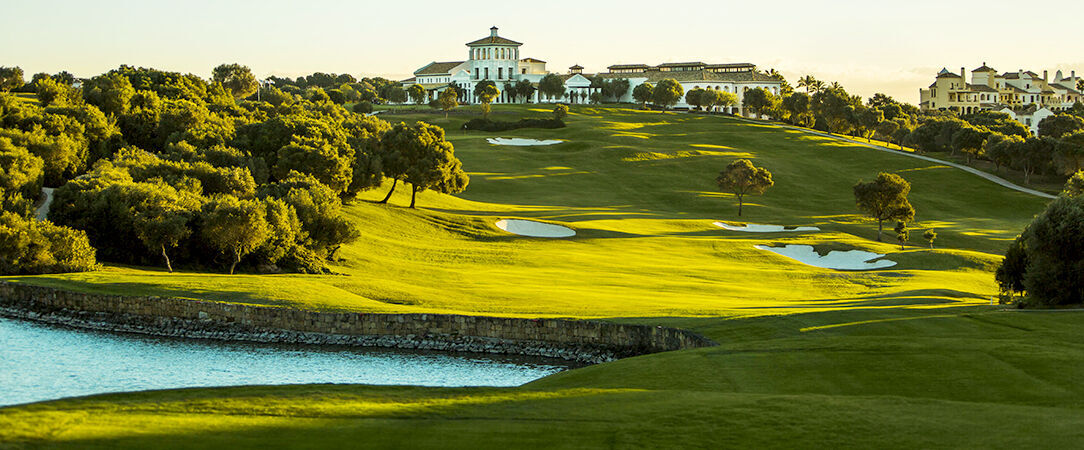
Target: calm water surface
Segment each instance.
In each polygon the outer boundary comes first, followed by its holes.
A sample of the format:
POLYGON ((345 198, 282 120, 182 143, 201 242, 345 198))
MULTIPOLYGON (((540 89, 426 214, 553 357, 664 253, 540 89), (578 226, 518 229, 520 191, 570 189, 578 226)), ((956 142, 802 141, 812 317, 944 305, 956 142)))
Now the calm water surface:
POLYGON ((522 358, 332 347, 262 344, 165 338, 77 330, 0 317, 0 406, 100 393, 190 387, 316 383, 344 383, 456 387, 465 386, 516 386, 569 368, 563 361, 522 358))

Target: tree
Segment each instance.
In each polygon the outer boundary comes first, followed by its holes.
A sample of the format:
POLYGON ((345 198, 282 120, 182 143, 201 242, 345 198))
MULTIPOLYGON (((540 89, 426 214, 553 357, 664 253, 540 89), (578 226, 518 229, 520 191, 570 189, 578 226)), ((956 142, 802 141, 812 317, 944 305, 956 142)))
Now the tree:
POLYGON ((684 90, 680 83, 671 78, 667 78, 660 81, 652 90, 652 102, 657 105, 661 106, 666 109, 676 104, 684 96, 684 90))
POLYGON ((23 70, 19 67, 0 67, 0 92, 7 92, 22 87, 25 83, 23 70))
POLYGON ((907 198, 911 185, 901 177, 895 174, 881 172, 874 181, 868 183, 858 182, 853 188, 857 208, 878 222, 878 231, 877 240, 882 241, 883 223, 887 220, 910 221, 914 219, 915 211, 907 198))
POLYGON ((408 97, 408 93, 403 89, 397 86, 389 87, 385 93, 385 97, 389 102, 398 103, 400 104, 406 102, 408 97))
POLYGON ((928 229, 924 232, 923 237, 928 243, 930 248, 934 248, 934 242, 937 237, 937 234, 934 229, 928 229))
POLYGON ((552 100, 563 97, 565 94, 565 87, 564 82, 560 76, 553 74, 547 74, 538 82, 538 89, 541 94, 552 100))
POLYGON ((483 118, 487 119, 491 111, 491 103, 500 96, 501 92, 492 81, 484 81, 475 85, 474 96, 478 99, 481 104, 481 109, 483 114, 483 118))
POLYGON ((1084 233, 1084 196, 1060 196, 1048 205, 1025 229, 1010 248, 997 272, 998 283, 1006 290, 1019 290, 1020 285, 1026 290, 1029 302, 1039 305, 1050 306, 1084 303, 1084 240, 1079 239, 1084 233))
POLYGON ((634 88, 632 94, 634 99, 641 104, 641 107, 645 107, 647 102, 651 101, 653 97, 653 86, 649 83, 644 82, 634 88))
POLYGON ((986 142, 984 152, 987 158, 995 164, 995 171, 999 173, 1002 166, 1011 166, 1014 156, 1020 151, 1016 148, 1023 145, 1024 139, 1019 136, 1008 136, 997 134, 993 134, 986 142))
POLYGON ((854 118, 856 107, 861 105, 861 99, 850 95, 840 87, 834 85, 829 87, 820 89, 812 96, 812 110, 814 114, 822 118, 828 126, 830 132, 844 134, 852 130, 855 122, 854 118))
POLYGON ((557 104, 553 111, 553 115, 555 120, 563 120, 568 115, 569 109, 567 105, 561 104, 557 104))
POLYGON ((715 106, 722 108, 732 107, 738 105, 738 99, 735 93, 716 91, 715 106))
POLYGON ((811 75, 807 75, 798 79, 797 84, 798 88, 805 88, 807 95, 820 90, 823 86, 823 82, 820 81, 811 75))
POLYGON ((514 92, 517 97, 521 97, 529 101, 531 97, 535 90, 535 87, 531 83, 531 82, 525 79, 520 79, 514 86, 514 92))
POLYGON ((0 215, 0 274, 7 275, 55 273, 92 271, 98 268, 95 257, 95 250, 90 244, 85 232, 71 228, 55 225, 51 222, 28 219, 11 212, 3 211, 0 215))
POLYGON ((1030 184, 1031 176, 1038 172, 1042 172, 1051 165, 1057 141, 1051 138, 1045 137, 1043 138, 1031 138, 1021 143, 1020 141, 1014 141, 1015 145, 1010 146, 1012 167, 1022 171, 1024 174, 1024 180, 1025 184, 1030 184))
POLYGON ((37 96, 40 102, 45 106, 65 106, 81 104, 83 100, 81 93, 74 89, 69 85, 62 84, 57 82, 51 78, 46 78, 39 81, 36 87, 37 96))
POLYGON ((763 88, 755 88, 744 91, 743 101, 743 105, 745 108, 753 110, 755 115, 759 116, 765 113, 767 109, 771 108, 775 101, 774 95, 770 92, 763 88))
POLYGON ((739 159, 728 165, 718 176, 716 182, 721 190, 732 192, 737 198, 739 202, 738 216, 742 216, 743 199, 746 194, 763 194, 766 190, 774 185, 772 175, 767 169, 755 167, 748 159, 739 159))
POLYGON ((44 163, 42 159, 32 154, 24 147, 15 145, 9 138, 0 137, 0 194, 3 210, 25 214, 30 212, 41 191, 44 173, 43 169, 44 163))
POLYGON ((896 232, 897 239, 900 245, 901 250, 905 250, 905 245, 909 238, 909 231, 906 226, 906 222, 902 221, 898 221, 894 229, 895 234, 896 232))
POLYGON ((688 91, 685 96, 685 102, 691 106, 695 106, 697 110, 701 110, 704 105, 704 96, 706 92, 704 89, 699 88, 695 88, 688 91))
POLYGON ((789 83, 784 76, 773 68, 765 72, 764 74, 780 83, 779 92, 780 96, 785 96, 793 93, 794 89, 789 83))
POLYGON ((900 129, 900 125, 898 122, 890 120, 885 120, 878 124, 875 129, 876 136, 881 137, 884 141, 892 142, 895 140, 894 135, 900 129))
POLYGON ((266 216, 266 210, 260 202, 252 200, 244 200, 231 196, 220 196, 207 203, 202 214, 202 235, 211 245, 231 258, 229 274, 233 274, 236 266, 244 256, 248 255, 270 237, 269 226, 266 216))
POLYGON ((1084 137, 1084 130, 1079 130, 1063 136, 1056 145, 1056 152, 1063 162, 1067 173, 1077 173, 1084 168, 1084 137))
POLYGON ((445 140, 444 129, 439 127, 420 122, 413 126, 418 142, 404 147, 404 158, 409 161, 405 177, 405 181, 411 184, 412 190, 410 208, 415 208, 417 192, 428 190, 435 190, 439 192, 449 194, 463 192, 469 183, 469 178, 462 168, 462 164, 454 155, 454 149, 451 143, 445 140), (421 143, 425 145, 416 145, 421 143))
POLYGON ((609 80, 604 87, 605 90, 603 94, 614 99, 615 102, 620 101, 628 92, 630 88, 630 83, 628 79, 618 79, 614 80, 609 80))
POLYGON ((456 89, 452 88, 448 88, 440 92, 437 100, 440 107, 445 113, 445 117, 448 118, 448 112, 458 106, 458 100, 457 102, 458 93, 456 89))
POLYGON ((96 106, 107 115, 120 116, 128 110, 130 102, 136 92, 128 78, 119 73, 112 73, 92 78, 84 87, 84 97, 87 102, 96 106))
POLYGON ((407 93, 410 99, 413 103, 418 105, 423 104, 427 96, 427 92, 424 87, 418 84, 414 84, 407 88, 407 93))
POLYGON ((1064 196, 1073 197, 1079 196, 1084 193, 1084 172, 1078 171, 1068 179, 1060 195, 1064 196))
POLYGON ((235 64, 223 64, 218 66, 213 69, 212 76, 213 81, 221 84, 234 98, 238 100, 246 98, 257 92, 259 84, 249 68, 249 67, 234 63, 235 64))
POLYGON ((346 96, 341 90, 335 89, 328 89, 324 91, 328 96, 329 100, 333 103, 337 105, 341 105, 345 104, 346 100, 346 96))
POLYGON ((1038 126, 1039 136, 1059 139, 1068 134, 1084 129, 1084 118, 1069 114, 1059 114, 1047 117, 1040 122, 1038 126))
POLYGON ((1025 289, 1023 282, 1028 262, 1027 259, 1027 254, 1023 247, 1023 240, 1022 236, 1018 236, 1007 250, 1004 259, 995 272, 995 279, 1001 292, 1009 294, 1010 298, 1014 292, 1023 293, 1025 289))
POLYGON ((952 139, 952 146, 954 150, 963 153, 966 158, 966 164, 970 164, 973 158, 983 155, 982 154, 987 137, 990 134, 984 130, 970 126, 966 126, 955 133, 952 139))
POLYGON ((361 101, 356 103, 352 106, 352 110, 356 113, 363 114, 371 114, 373 111, 373 106, 371 102, 365 101, 361 101))
POLYGON ((192 232, 189 223, 199 202, 191 198, 191 194, 178 193, 173 187, 163 183, 155 196, 146 199, 141 203, 133 208, 133 218, 136 235, 149 251, 160 251, 168 271, 173 272, 172 265, 167 250, 177 247, 182 241, 190 236, 192 232))
POLYGON ((870 139, 871 134, 875 132, 878 125, 884 121, 883 112, 879 109, 872 107, 867 107, 860 105, 855 110, 855 128, 863 138, 870 139))
POLYGON ((812 117, 810 113, 810 99, 809 95, 805 93, 796 92, 783 97, 780 103, 781 108, 786 114, 788 121, 792 124, 800 126, 808 126, 812 124, 812 117))

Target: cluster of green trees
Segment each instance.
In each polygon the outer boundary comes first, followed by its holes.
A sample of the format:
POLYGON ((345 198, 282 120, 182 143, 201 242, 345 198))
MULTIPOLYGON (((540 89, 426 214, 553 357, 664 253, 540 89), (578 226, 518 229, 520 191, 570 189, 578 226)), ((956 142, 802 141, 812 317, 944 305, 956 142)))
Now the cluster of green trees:
POLYGON ((271 76, 267 79, 274 87, 290 94, 310 98, 311 94, 305 95, 319 89, 327 94, 331 102, 338 104, 366 102, 370 104, 401 103, 407 101, 407 93, 398 82, 380 77, 366 77, 359 80, 348 74, 329 74, 318 72, 311 75, 298 77, 294 79, 271 76))
POLYGON ((423 123, 394 125, 370 116, 353 113, 332 101, 322 88, 309 86, 309 98, 274 87, 264 89, 259 101, 252 100, 255 79, 246 67, 233 64, 218 66, 210 83, 196 76, 125 66, 85 81, 81 90, 45 77, 37 83, 40 105, 0 93, 0 193, 6 213, 0 235, 18 228, 19 236, 0 244, 0 260, 20 261, 21 269, 0 266, 9 273, 44 271, 45 254, 52 254, 57 272, 95 266, 94 253, 105 260, 138 264, 162 264, 171 271, 177 261, 191 267, 226 266, 232 273, 238 265, 265 271, 322 272, 341 245, 357 238, 358 230, 342 213, 343 202, 363 191, 381 186, 386 177, 412 185, 412 208, 418 191, 462 192, 469 181, 442 129, 423 123), (60 226, 34 220, 32 210, 43 185, 57 187, 48 218, 60 226), (19 245, 20 239, 52 239, 52 243, 19 245))
POLYGON ((745 92, 745 107, 761 112, 793 125, 809 127, 822 131, 884 141, 901 147, 908 146, 922 152, 944 152, 963 156, 967 165, 978 160, 990 161, 999 173, 1003 166, 1020 170, 1028 184, 1034 174, 1068 175, 1084 168, 1084 105, 1080 105, 1067 112, 1046 118, 1039 125, 1039 138, 1032 135, 1028 128, 1005 113, 986 111, 960 116, 951 111, 922 112, 912 105, 899 102, 887 95, 877 94, 864 103, 861 97, 848 94, 839 83, 827 84, 809 75, 798 80, 798 86, 806 88, 806 92, 791 92, 781 96, 774 96, 763 90, 745 92))
POLYGON ((995 278, 1001 290, 1011 299, 1014 293, 1027 294, 1026 300, 1018 303, 1023 306, 1060 306, 1084 303, 1084 240, 1079 239, 1084 233, 1084 172, 1078 172, 1070 178, 1061 194, 1047 206, 1009 247, 1003 261, 996 271, 995 278))

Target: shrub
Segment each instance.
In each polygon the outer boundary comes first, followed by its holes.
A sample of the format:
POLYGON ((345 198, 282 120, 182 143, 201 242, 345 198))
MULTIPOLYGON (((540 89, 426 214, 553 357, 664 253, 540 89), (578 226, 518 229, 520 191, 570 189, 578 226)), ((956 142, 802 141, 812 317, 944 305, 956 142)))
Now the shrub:
POLYGON ((360 101, 362 102, 355 103, 352 108, 355 113, 364 114, 371 114, 373 111, 373 103, 366 101, 360 101))
POLYGON ((463 125, 463 129, 468 130, 496 132, 505 131, 523 128, 532 128, 553 129, 562 128, 566 126, 563 121, 555 119, 521 119, 515 122, 497 121, 477 118, 469 121, 463 125))
POLYGON ((553 110, 554 120, 561 120, 567 117, 569 110, 568 106, 561 104, 557 104, 553 110))
POLYGON ((85 232, 55 225, 50 222, 24 218, 9 212, 3 212, 0 216, 0 274, 6 275, 78 272, 96 270, 95 250, 91 247, 85 232))

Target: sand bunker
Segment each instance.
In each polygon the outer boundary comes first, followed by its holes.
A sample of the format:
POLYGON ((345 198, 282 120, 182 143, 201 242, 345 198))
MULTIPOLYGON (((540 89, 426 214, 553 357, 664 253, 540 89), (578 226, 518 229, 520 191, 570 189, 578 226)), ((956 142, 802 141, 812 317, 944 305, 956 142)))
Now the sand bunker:
POLYGON ((574 236, 576 234, 574 230, 564 226, 544 223, 526 220, 512 219, 503 219, 496 222, 496 226, 501 229, 510 233, 523 236, 551 238, 562 238, 574 236))
POLYGON ((744 226, 738 226, 732 225, 722 222, 713 222, 713 225, 732 231, 760 233, 791 232, 811 232, 820 231, 819 227, 797 227, 787 228, 783 226, 777 225, 747 224, 744 226))
POLYGON ((487 142, 494 145, 519 146, 542 146, 559 144, 565 141, 557 140, 539 140, 515 138, 488 138, 487 142))
POLYGON ((790 258, 811 266, 839 270, 869 270, 885 268, 895 266, 897 262, 886 260, 870 261, 886 255, 858 250, 842 251, 831 251, 826 255, 822 256, 816 252, 812 246, 806 245, 787 245, 781 248, 756 245, 755 248, 772 252, 790 258))

